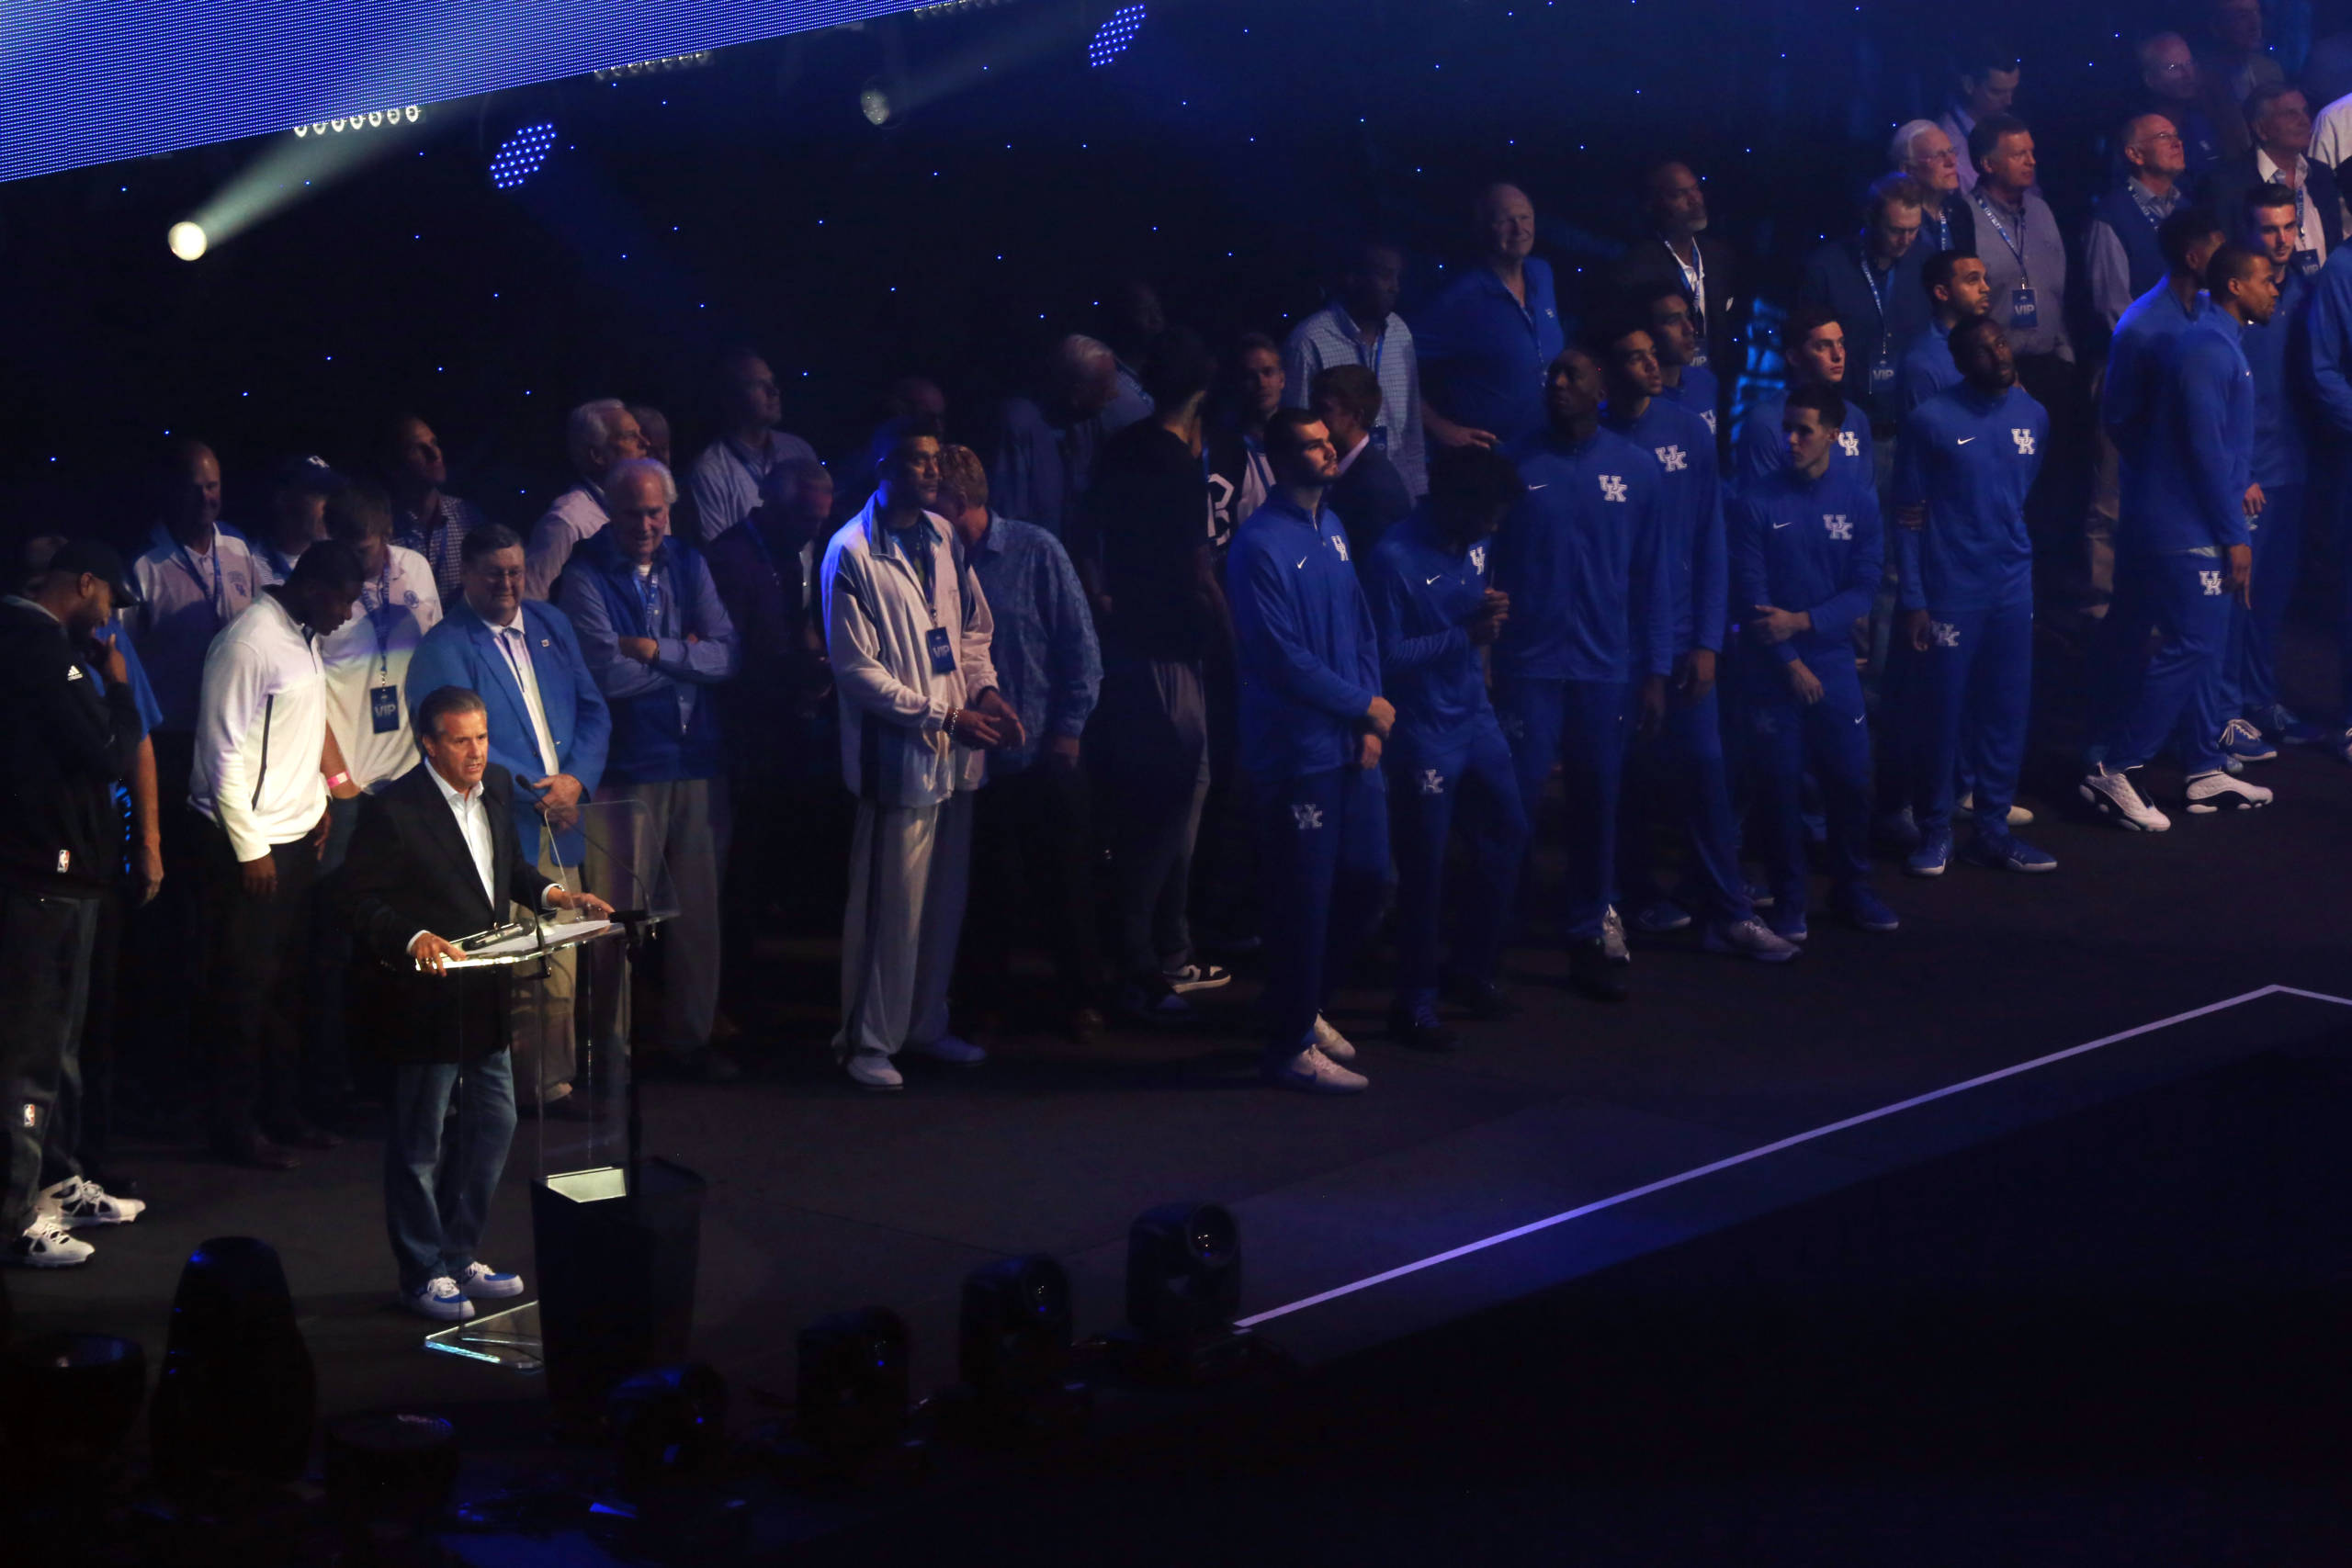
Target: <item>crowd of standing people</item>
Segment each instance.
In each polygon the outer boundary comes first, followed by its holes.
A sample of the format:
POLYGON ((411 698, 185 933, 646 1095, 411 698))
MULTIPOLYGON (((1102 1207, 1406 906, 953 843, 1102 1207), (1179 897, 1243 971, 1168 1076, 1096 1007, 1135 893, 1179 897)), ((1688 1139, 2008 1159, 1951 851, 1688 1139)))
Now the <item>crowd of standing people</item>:
MULTIPOLYGON (((1957 859, 2011 874, 2056 869, 2018 830, 2038 609, 2060 592, 2096 628, 2082 802, 2132 830, 2173 825, 2139 770, 2171 754, 2188 817, 2267 805, 2246 771, 2290 745, 2352 745, 2283 703, 2278 646, 2309 522, 2339 512, 2336 456, 2352 448, 2352 263, 2325 149, 2352 140, 2352 98, 2318 116, 2260 49, 2258 7, 2220 0, 2204 57, 2170 33, 2142 46, 2146 98, 2118 122, 2114 178, 2079 227, 2063 226, 2040 190, 2018 58, 1992 49, 1961 67, 1949 107, 1899 127, 1853 233, 1811 255, 1776 338, 1787 385, 1732 406, 1752 303, 1736 249, 1712 230, 1701 173, 1671 158, 1640 171, 1646 226, 1567 321, 1526 190, 1498 182, 1475 198, 1474 259, 1405 319, 1406 254, 1377 237, 1347 247, 1325 305, 1288 331, 1212 349, 1136 281, 1112 290, 1095 334, 1062 338, 1021 395, 966 423, 914 376, 863 451, 831 465, 788 432, 770 361, 743 348, 713 367, 713 439, 674 467, 662 412, 606 398, 573 409, 563 434, 575 480, 520 530, 454 494, 435 429, 403 415, 347 475, 314 456, 285 463, 242 528, 224 523, 220 463, 196 440, 164 454, 143 551, 54 536, 27 545, 0 614, 8 750, 0 866, 9 1158, 0 1255, 39 1267, 86 1259, 85 1228, 135 1220, 143 1203, 104 1162, 112 1059, 130 1033, 189 1043, 216 1153, 271 1170, 340 1142, 368 970, 387 950, 368 804, 425 763, 466 834, 510 835, 526 913, 639 902, 599 823, 624 810, 665 869, 661 1006, 632 1044, 686 1077, 735 1077, 728 1035, 763 986, 752 946, 815 843, 842 863, 838 1066, 864 1089, 898 1089, 905 1056, 978 1066, 980 1027, 1044 995, 1054 1027, 1181 1026, 1255 953, 1266 1081, 1311 1093, 1363 1090, 1360 1055, 1322 1007, 1378 920, 1394 914, 1393 1041, 1451 1052, 1460 1021, 1508 1015, 1502 950, 1555 926, 1579 990, 1623 998, 1636 935, 1691 931, 1708 952, 1785 964, 1822 915, 1881 934, 1902 923, 1872 882, 1875 846, 1926 880, 1957 859), (1565 881, 1527 889, 1538 811, 1557 775, 1565 881), (1012 981, 1024 941, 1051 956, 1044 991, 1012 981)), ((505 1135, 442 1146, 451 1100, 510 1131, 517 1107, 565 1115, 592 1020, 568 957, 469 1047, 400 1063, 387 1202, 404 1301, 433 1316, 521 1286, 469 1255, 505 1135), (477 1200, 434 1213, 435 1173, 456 1159, 477 1200)), ((392 931, 391 968, 469 933, 392 931)))

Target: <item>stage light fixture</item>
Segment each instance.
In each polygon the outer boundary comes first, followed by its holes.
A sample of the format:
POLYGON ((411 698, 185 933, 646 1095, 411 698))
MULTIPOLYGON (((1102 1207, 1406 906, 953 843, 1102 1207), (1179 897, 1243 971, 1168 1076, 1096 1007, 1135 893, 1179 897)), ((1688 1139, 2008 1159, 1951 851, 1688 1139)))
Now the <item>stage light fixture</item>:
POLYGON ((553 122, 543 122, 519 129, 503 143, 492 157, 489 171, 494 187, 503 190, 519 187, 541 168, 556 137, 553 122))
POLYGON ((273 1248, 254 1237, 221 1237, 202 1242, 185 1265, 173 1304, 164 1364, 151 1406, 151 1444, 157 1476, 175 1487, 220 1479, 285 1483, 299 1478, 306 1466, 315 1416, 317 1374, 299 1328, 282 1263, 273 1248))
POLYGON ((1058 1387, 1068 1371, 1074 1327, 1072 1294, 1066 1271, 1051 1258, 1035 1256, 1007 1259, 974 1270, 964 1280, 959 1324, 959 1373, 984 1402, 1015 1400, 1058 1387))
POLYGON ((905 1321, 885 1308, 873 1307, 832 1315, 801 1331, 797 1342, 797 1427, 799 1438, 819 1454, 837 1462, 869 1458, 899 1442, 905 1432, 910 1401, 909 1334, 905 1321))
POLYGON ((861 87, 858 102, 861 113, 871 125, 879 128, 889 123, 893 111, 891 96, 879 78, 870 80, 861 87))
POLYGON ((1238 1313, 1241 1288, 1241 1265, 1238 1226, 1229 1211, 1217 1204, 1176 1203, 1155 1208, 1138 1218, 1131 1227, 1126 1287, 1127 1323, 1147 1339, 1170 1341, 1227 1332, 1238 1313))
POLYGON ((194 262, 205 254, 209 247, 209 237, 201 225, 190 220, 182 220, 172 225, 167 231, 167 244, 173 254, 184 261, 194 262))
POLYGON ((297 139, 416 124, 421 120, 423 113, 420 106, 409 105, 388 109, 318 120, 291 128, 297 139))
POLYGON ((1141 3, 1119 7, 1096 30, 1087 49, 1090 67, 1100 67, 1109 64, 1127 50, 1147 17, 1147 6, 1141 3))
POLYGON ((705 1363, 691 1363, 643 1371, 621 1382, 609 1397, 607 1409, 618 1452, 623 1495, 637 1500, 666 1481, 694 1477, 712 1469, 726 1450, 729 1392, 721 1375, 705 1363))

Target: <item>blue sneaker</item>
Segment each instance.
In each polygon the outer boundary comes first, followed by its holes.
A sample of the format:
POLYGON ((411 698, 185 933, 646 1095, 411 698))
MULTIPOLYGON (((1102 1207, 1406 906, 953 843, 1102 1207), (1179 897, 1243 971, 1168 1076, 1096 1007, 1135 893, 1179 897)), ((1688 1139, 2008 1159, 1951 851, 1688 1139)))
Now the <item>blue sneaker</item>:
POLYGON ((2265 734, 2279 744, 2289 746, 2312 746, 2322 744, 2329 739, 2327 731, 2318 725, 2301 719, 2281 703, 2272 703, 2247 715, 2265 734))
POLYGON ((1905 874, 1926 878, 1939 877, 1943 874, 1952 855, 1954 836, 1947 824, 1926 834, 1917 848, 1905 861, 1905 874))
POLYGON ((1645 903, 1634 909, 1629 922, 1635 931, 1650 935, 1660 935, 1686 929, 1692 924, 1692 916, 1685 909, 1670 900, 1661 897, 1645 903))
POLYGON ((1961 852, 1962 858, 1973 863, 1997 870, 2031 874, 2053 872, 2057 863, 2054 857, 2009 835, 1990 836, 1979 832, 1961 852))
POLYGON ((2277 748, 2263 737, 2262 733, 2254 724, 2244 718, 2233 718, 2227 722, 2219 739, 2219 749, 2224 758, 2244 763, 2274 761, 2278 755, 2277 748))
POLYGON ((1833 900, 1838 912, 1860 930, 1872 932, 1890 932, 1899 929, 1900 921, 1894 911, 1865 886, 1855 886, 1840 891, 1833 900))
POLYGON ((1883 844, 1900 852, 1907 852, 1918 847, 1921 841, 1921 829, 1917 827, 1912 807, 1906 806, 1879 814, 1873 824, 1873 835, 1883 844))

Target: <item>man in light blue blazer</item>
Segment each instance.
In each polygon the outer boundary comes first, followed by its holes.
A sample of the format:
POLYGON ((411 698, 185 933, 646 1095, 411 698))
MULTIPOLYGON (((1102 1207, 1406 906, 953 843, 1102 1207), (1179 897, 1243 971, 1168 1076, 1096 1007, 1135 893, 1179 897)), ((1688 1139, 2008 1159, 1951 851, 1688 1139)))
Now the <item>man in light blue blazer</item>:
MULTIPOLYGON (((503 525, 489 525, 470 530, 461 547, 462 598, 422 640, 412 660, 405 685, 412 712, 433 690, 453 685, 480 693, 487 709, 491 760, 514 777, 514 816, 519 838, 543 874, 577 893, 585 848, 580 811, 604 775, 611 731, 611 717, 568 617, 551 603, 524 599, 525 549, 520 536, 503 525)), ((569 952, 550 960, 550 976, 543 987, 515 987, 514 1077, 518 1105, 560 1106, 571 1093, 577 1057, 571 1024, 577 970, 569 952)))

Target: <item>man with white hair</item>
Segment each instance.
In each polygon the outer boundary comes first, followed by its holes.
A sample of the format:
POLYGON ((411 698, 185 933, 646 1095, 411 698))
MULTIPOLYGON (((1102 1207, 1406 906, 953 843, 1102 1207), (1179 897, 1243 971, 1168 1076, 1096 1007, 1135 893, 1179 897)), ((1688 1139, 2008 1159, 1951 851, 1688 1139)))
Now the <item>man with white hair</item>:
POLYGON ((1889 162, 1895 171, 1910 176, 1928 195, 1917 247, 1924 257, 1939 253, 1975 254, 1975 230, 1972 209, 1962 192, 1960 171, 1963 157, 1948 134, 1933 119, 1917 118, 1901 125, 1890 142, 1889 162))
POLYGON ((604 528, 609 519, 603 481, 615 464, 646 457, 644 434, 622 400, 609 398, 586 402, 572 410, 567 423, 567 451, 580 479, 555 500, 531 530, 526 547, 526 598, 546 601, 553 595, 555 583, 575 549, 604 528))
MULTIPOLYGON (((739 650, 733 626, 700 552, 670 535, 670 515, 679 492, 669 468, 656 460, 627 457, 609 468, 602 495, 611 525, 582 543, 562 581, 560 606, 576 628, 582 654, 611 712, 611 739, 597 801, 636 801, 647 817, 642 829, 662 850, 677 912, 665 925, 665 984, 660 1043, 673 1067, 687 1075, 722 1082, 740 1076, 733 1063, 710 1046, 720 981, 719 863, 728 834, 729 802, 722 772, 719 714, 710 688, 735 675, 739 650)), ((609 863, 616 849, 589 834, 590 883, 619 903, 637 903, 609 863)))
POLYGON ((1109 345, 1088 335, 1071 334, 1061 339, 1047 356, 1036 393, 1007 399, 996 411, 986 453, 989 491, 1001 510, 1064 537, 1091 477, 1093 457, 1102 440, 1098 418, 1119 392, 1116 358, 1109 345))
POLYGON ((2182 138, 2186 183, 2195 184, 2223 154, 2223 141, 2199 101, 2200 79, 2189 43, 2177 32, 2162 32, 2147 38, 2138 46, 2137 56, 2144 96, 2138 111, 2143 114, 2159 114, 2171 120, 2182 138))

